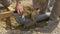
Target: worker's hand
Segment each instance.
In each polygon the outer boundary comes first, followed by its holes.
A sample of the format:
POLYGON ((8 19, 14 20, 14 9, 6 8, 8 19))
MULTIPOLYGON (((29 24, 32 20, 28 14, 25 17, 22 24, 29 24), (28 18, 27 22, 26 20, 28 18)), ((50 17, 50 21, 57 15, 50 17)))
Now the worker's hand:
POLYGON ((23 14, 23 6, 21 4, 17 4, 16 7, 17 13, 18 11, 19 16, 22 16, 23 14))

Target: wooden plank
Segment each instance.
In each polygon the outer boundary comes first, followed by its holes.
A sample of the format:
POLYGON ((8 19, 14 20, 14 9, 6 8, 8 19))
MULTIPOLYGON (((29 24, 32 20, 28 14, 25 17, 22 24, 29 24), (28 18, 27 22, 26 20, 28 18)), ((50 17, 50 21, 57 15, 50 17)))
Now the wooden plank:
POLYGON ((0 19, 7 17, 11 17, 12 16, 12 12, 14 11, 9 11, 1 13, 0 14, 0 19))

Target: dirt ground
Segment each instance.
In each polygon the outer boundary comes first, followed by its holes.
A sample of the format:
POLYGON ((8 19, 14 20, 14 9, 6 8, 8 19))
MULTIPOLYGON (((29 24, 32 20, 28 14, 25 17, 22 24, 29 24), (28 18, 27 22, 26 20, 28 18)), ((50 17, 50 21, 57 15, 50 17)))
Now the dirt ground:
MULTIPOLYGON (((1 17, 0 20, 0 34, 60 34, 60 23, 49 23, 50 26, 46 26, 46 24, 44 24, 48 21, 44 21, 37 23, 38 24, 31 26, 33 27, 27 28, 22 28, 24 27, 20 26, 19 22, 18 24, 17 22, 14 18, 13 15, 10 15, 8 18, 8 16, 4 18, 1 19, 1 17)), ((25 7, 27 5, 28 6, 32 5, 32 0, 26 0, 22 1, 22 3, 25 7)), ((6 10, 0 3, 0 13, 3 12, 7 11, 6 10)), ((5 16, 0 15, 0 17, 2 16, 3 17, 5 16)))

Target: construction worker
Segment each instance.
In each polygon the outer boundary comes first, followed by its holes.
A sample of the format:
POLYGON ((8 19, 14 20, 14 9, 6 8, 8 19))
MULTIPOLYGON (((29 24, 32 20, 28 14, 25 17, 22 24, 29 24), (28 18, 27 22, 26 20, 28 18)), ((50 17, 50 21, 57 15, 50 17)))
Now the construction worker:
MULTIPOLYGON (((20 2, 21 0, 16 0, 16 9, 18 13, 20 16, 23 15, 23 12, 24 10, 23 10, 23 6, 21 5, 21 2, 20 2)), ((51 23, 51 20, 52 20, 52 22, 55 22, 56 20, 59 17, 59 12, 56 11, 53 11, 51 13, 50 19, 52 19, 50 20, 51 23)), ((8 7, 13 2, 11 0, 5 0, 5 1, 4 0, 1 0, 1 2, 5 7, 8 7), (3 1, 5 2, 6 1, 7 3, 9 3, 7 6, 3 3, 3 1)), ((38 4, 36 6, 38 6, 36 9, 39 9, 40 7, 38 5, 40 4, 38 4)), ((43 9, 41 8, 41 9, 43 9)), ((57 0, 58 1, 58 0, 57 0)), ((36 3, 36 2, 35 2, 36 3)), ((58 4, 58 3, 57 3, 58 4)), ((40 17, 40 16, 39 17, 40 17)))

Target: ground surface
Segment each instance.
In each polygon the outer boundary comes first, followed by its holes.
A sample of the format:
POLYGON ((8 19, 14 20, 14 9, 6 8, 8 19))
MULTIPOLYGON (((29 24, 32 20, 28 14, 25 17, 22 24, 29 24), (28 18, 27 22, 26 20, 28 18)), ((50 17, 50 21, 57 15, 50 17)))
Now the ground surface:
MULTIPOLYGON (((13 16, 10 18, 11 22, 12 25, 10 25, 9 21, 7 19, 8 22, 6 23, 5 17, 4 19, 0 19, 0 34, 60 34, 60 23, 52 23, 52 22, 48 24, 51 26, 44 26, 43 28, 42 24, 46 22, 44 21, 36 24, 38 25, 36 27, 35 25, 29 28, 30 29, 25 29, 20 26, 19 25, 13 17, 13 16), (8 23, 9 23, 9 24, 8 25, 8 23), (21 28, 20 29, 20 27, 21 27, 21 28)), ((29 0, 26 0, 22 1, 23 5, 29 5, 27 6, 31 5, 32 1, 31 0, 27 1, 29 0)), ((2 6, 1 5, 0 12, 2 10, 2 6)), ((1 16, 1 15, 0 14, 0 16, 1 16)))

